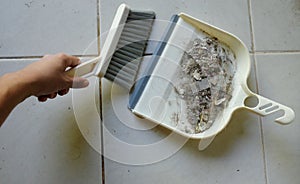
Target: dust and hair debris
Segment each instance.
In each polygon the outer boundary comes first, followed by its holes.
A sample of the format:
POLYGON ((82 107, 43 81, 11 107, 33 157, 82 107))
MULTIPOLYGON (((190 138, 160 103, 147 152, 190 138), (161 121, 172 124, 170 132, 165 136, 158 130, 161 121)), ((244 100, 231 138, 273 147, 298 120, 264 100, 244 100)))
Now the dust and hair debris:
POLYGON ((224 44, 220 42, 215 38, 209 37, 205 37, 203 38, 197 38, 190 42, 188 49, 184 54, 179 68, 175 86, 175 90, 178 95, 185 103, 185 109, 183 110, 184 114, 175 113, 170 117, 174 124, 178 129, 187 133, 200 133, 210 128, 217 117, 225 108, 231 98, 232 90, 233 90, 232 85, 233 78, 236 70, 235 61, 235 56, 231 50, 224 44), (183 121, 181 116, 185 116, 187 120, 183 121))

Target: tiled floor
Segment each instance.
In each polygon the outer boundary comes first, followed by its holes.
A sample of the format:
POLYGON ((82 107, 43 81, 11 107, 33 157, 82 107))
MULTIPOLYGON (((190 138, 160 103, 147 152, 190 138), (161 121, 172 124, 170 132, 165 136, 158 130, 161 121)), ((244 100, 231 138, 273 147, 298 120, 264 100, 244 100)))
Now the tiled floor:
MULTIPOLYGON (((104 183, 108 184, 123 183, 186 183, 190 184, 203 183, 207 184, 218 183, 281 184, 298 184, 300 180, 300 128, 298 114, 300 110, 298 94, 300 90, 299 86, 300 50, 299 40, 300 34, 300 0, 294 0, 231 0, 227 1, 217 0, 155 0, 151 1, 117 0, 70 0, 66 1, 4 0, 0 2, 0 75, 23 67, 44 54, 62 52, 77 55, 91 56, 98 53, 97 35, 99 30, 102 34, 109 29, 114 13, 121 2, 125 2, 135 9, 151 9, 157 13, 157 19, 168 20, 173 14, 184 12, 219 27, 236 35, 243 41, 251 52, 252 70, 248 81, 251 89, 255 92, 293 108, 297 117, 291 125, 283 126, 273 122, 278 113, 262 118, 245 110, 235 112, 227 128, 216 137, 212 144, 203 153, 197 150, 197 141, 189 140, 182 148, 177 150, 178 144, 186 142, 180 136, 168 136, 170 132, 160 127, 148 130, 153 124, 135 117, 130 113, 124 110, 126 105, 118 97, 122 97, 122 92, 114 89, 104 79, 102 85, 102 107, 103 125, 109 131, 103 133, 103 150, 107 157, 103 160, 93 148, 100 149, 95 144, 102 142, 93 133, 95 123, 79 123, 79 129, 76 123, 79 117, 75 115, 74 95, 70 94, 65 97, 42 104, 37 102, 35 98, 30 98, 16 108, 0 131, 0 184, 23 183, 104 183), (119 147, 109 143, 109 133, 124 142, 140 145, 158 142, 166 137, 171 137, 160 150, 173 150, 158 162, 147 165, 130 165, 127 161, 152 159, 157 153, 154 149, 142 154, 132 151, 130 147, 119 147), (100 27, 96 19, 99 13, 101 22, 100 27), (124 117, 116 117, 121 110, 124 117), (121 124, 129 119, 131 124, 121 124), (143 130, 134 129, 127 126, 132 126, 143 130)), ((89 112, 90 101, 81 99, 83 114, 89 112)))

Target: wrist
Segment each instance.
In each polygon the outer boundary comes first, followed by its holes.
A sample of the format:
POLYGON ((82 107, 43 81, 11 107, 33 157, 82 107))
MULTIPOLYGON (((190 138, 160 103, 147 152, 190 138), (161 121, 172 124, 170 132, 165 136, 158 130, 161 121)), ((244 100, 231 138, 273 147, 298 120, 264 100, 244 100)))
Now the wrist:
POLYGON ((27 77, 22 74, 22 72, 18 71, 16 72, 7 74, 3 77, 6 77, 8 82, 7 87, 9 94, 15 98, 18 102, 21 102, 32 95, 32 91, 31 86, 32 86, 31 81, 28 80, 27 77))
POLYGON ((26 98, 30 96, 36 95, 38 94, 41 87, 40 88, 39 80, 40 80, 37 76, 36 72, 34 71, 29 70, 26 68, 25 68, 21 70, 16 72, 15 74, 18 79, 20 80, 18 82, 22 87, 23 85, 22 90, 24 90, 24 94, 26 94, 26 98))

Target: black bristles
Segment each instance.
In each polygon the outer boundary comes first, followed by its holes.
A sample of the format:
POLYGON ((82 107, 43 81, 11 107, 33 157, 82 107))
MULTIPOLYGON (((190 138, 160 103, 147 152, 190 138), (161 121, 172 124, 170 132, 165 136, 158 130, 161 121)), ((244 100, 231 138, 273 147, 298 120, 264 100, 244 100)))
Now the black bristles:
POLYGON ((136 58, 139 57, 139 54, 137 54, 131 51, 130 48, 129 48, 126 46, 124 47, 123 48, 118 50, 119 53, 130 57, 132 58, 136 58))
POLYGON ((114 53, 112 57, 109 65, 105 75, 106 78, 117 83, 125 88, 130 89, 134 83, 139 67, 140 63, 147 45, 147 42, 151 32, 153 22, 155 18, 155 12, 130 11, 125 25, 117 46, 117 49, 114 53))
POLYGON ((144 12, 134 11, 130 11, 129 15, 127 19, 128 20, 137 20, 150 19, 154 19, 155 17, 155 13, 153 12, 144 12))
POLYGON ((143 53, 144 52, 140 50, 135 47, 133 46, 135 45, 129 44, 127 45, 125 46, 127 47, 123 47, 122 50, 125 51, 139 55, 142 55, 143 53))

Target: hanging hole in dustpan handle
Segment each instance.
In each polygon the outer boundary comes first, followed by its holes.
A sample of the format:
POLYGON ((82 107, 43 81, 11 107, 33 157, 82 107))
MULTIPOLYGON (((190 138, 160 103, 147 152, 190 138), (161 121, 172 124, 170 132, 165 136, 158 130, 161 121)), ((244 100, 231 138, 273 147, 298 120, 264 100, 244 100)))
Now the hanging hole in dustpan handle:
POLYGON ((271 114, 279 111, 283 111, 284 112, 283 116, 280 117, 275 120, 275 122, 282 124, 287 124, 291 123, 294 119, 295 118, 295 114, 293 110, 290 108, 284 105, 278 103, 269 99, 256 94, 247 97, 244 102, 245 107, 250 110, 258 114, 263 116, 271 114))

